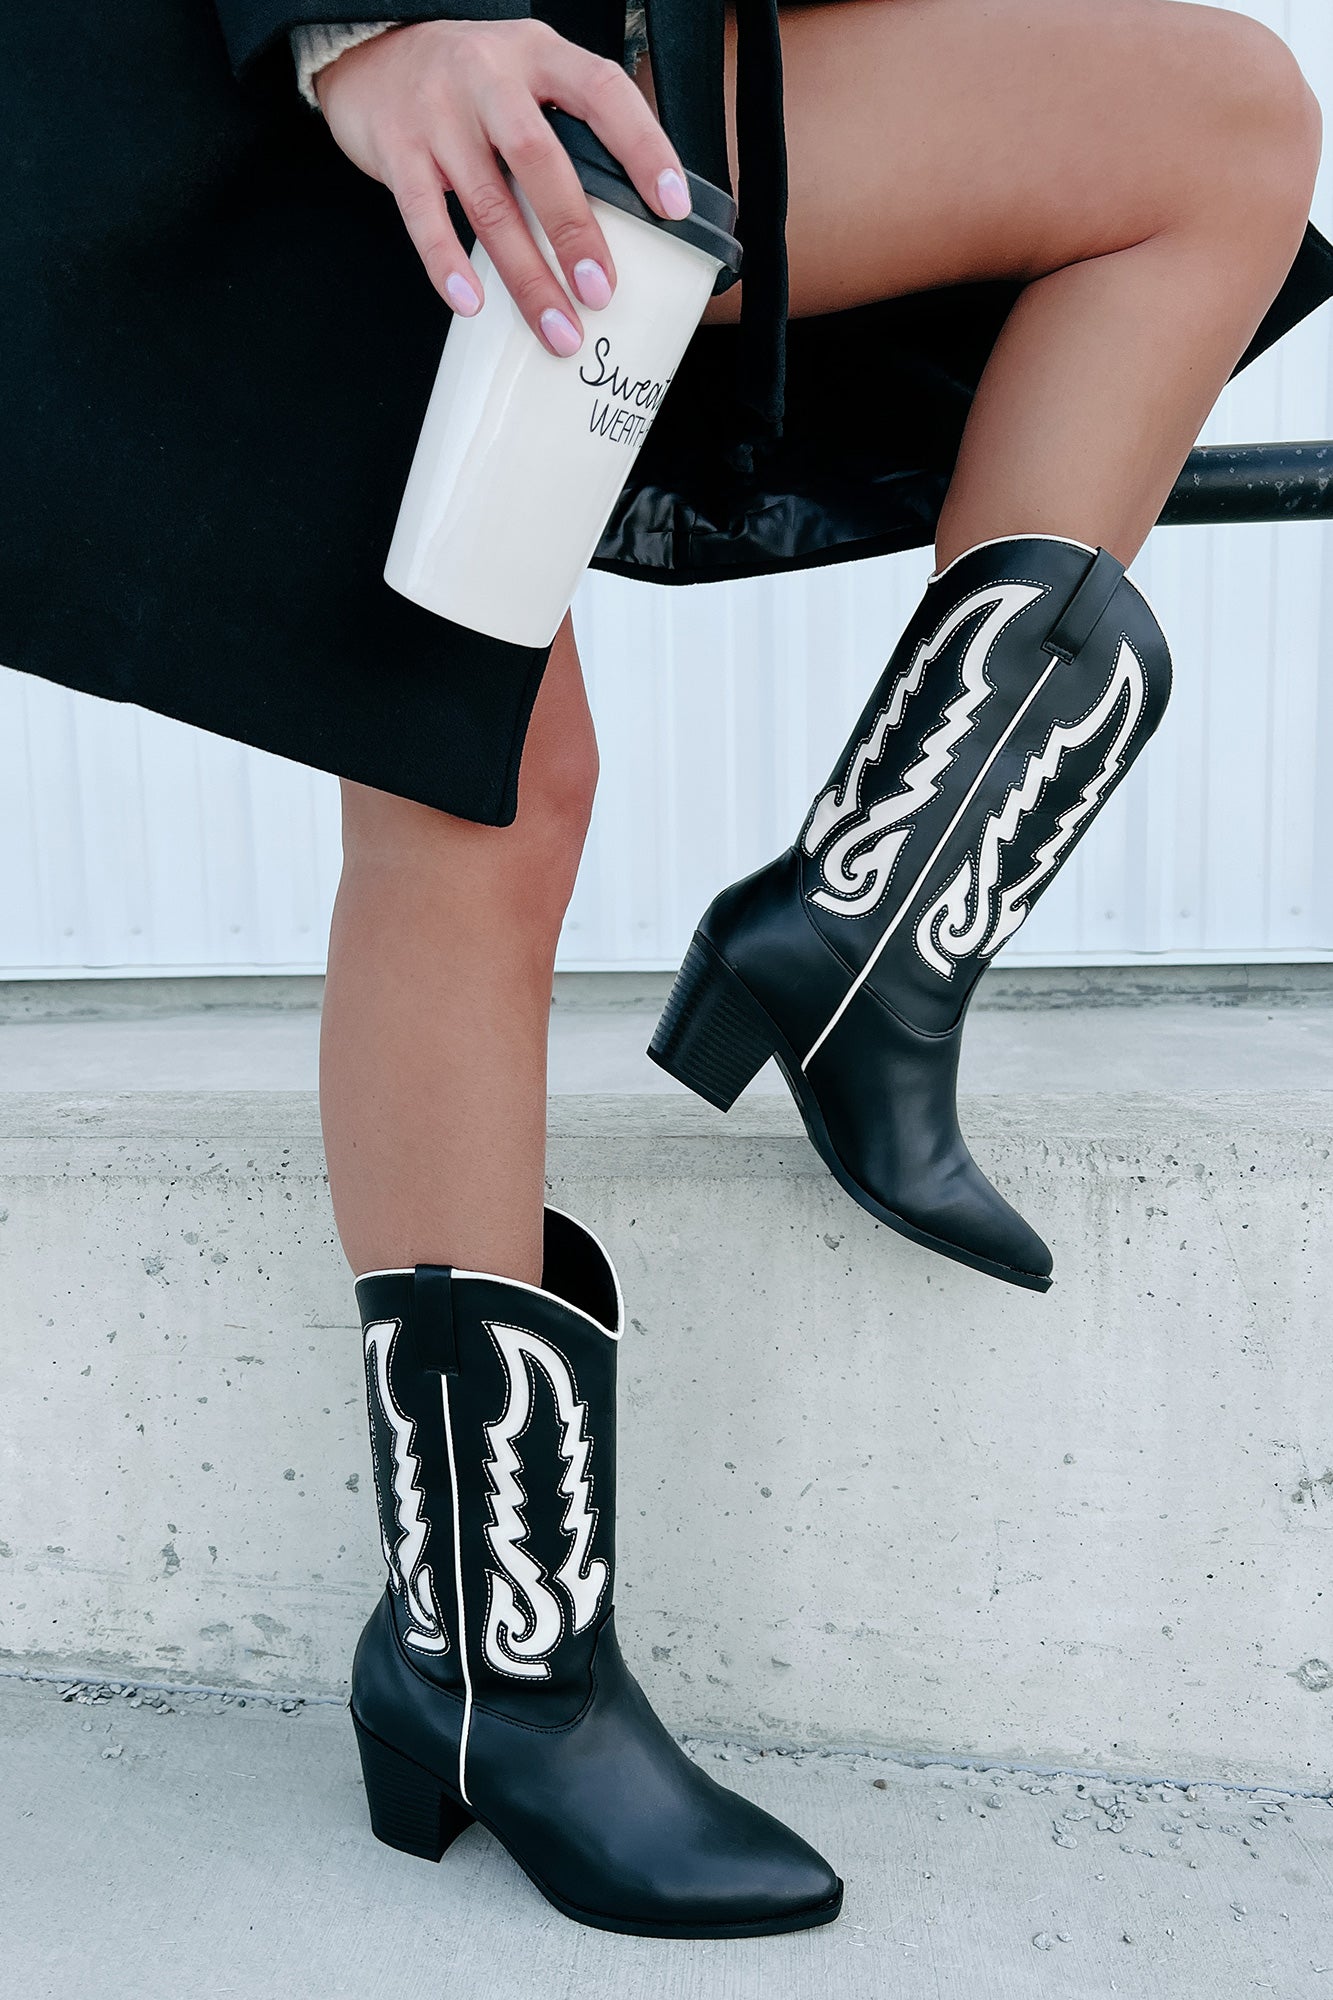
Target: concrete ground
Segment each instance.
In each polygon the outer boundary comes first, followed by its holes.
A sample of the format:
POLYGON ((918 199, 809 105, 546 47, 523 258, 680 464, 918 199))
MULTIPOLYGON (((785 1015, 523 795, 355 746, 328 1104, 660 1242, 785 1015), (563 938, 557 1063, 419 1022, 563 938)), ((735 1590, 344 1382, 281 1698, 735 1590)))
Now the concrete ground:
POLYGON ((285 1711, 276 1699, 81 1688, 0 1677, 0 1870, 5 1990, 25 2000, 122 2000, 474 2000, 826 2000, 878 2000, 895 1993, 921 2000, 1238 2000, 1253 1994, 1320 2000, 1333 1993, 1333 1807, 1327 1799, 931 1763, 920 1767, 858 1754, 765 1752, 694 1742, 690 1751, 718 1777, 798 1827, 836 1862, 848 1889, 838 1924, 798 1936, 724 1943, 665 1943, 590 1932, 548 1909, 491 1836, 473 1827, 437 1867, 379 1846, 368 1831, 350 1723, 340 1704, 310 1702, 285 1711))

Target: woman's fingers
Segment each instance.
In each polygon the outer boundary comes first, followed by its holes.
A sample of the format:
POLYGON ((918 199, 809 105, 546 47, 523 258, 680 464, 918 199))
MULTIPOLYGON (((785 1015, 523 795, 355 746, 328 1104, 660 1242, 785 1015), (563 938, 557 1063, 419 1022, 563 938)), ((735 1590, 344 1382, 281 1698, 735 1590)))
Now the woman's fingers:
MULTIPOLYGON (((617 280, 609 250, 571 161, 539 107, 549 101, 584 119, 625 167, 641 196, 660 214, 678 219, 689 213, 691 198, 679 160, 648 105, 624 69, 533 23, 528 30, 534 65, 522 89, 507 81, 480 95, 477 106, 487 139, 522 190, 546 236, 574 295, 594 311, 609 303, 617 280)), ((582 340, 582 328, 573 310, 550 295, 545 259, 528 255, 533 240, 507 184, 485 172, 470 188, 451 171, 452 185, 525 319, 557 354, 573 353, 582 340)))
POLYGON ((619 63, 592 54, 536 21, 458 22, 440 20, 405 25, 342 54, 320 74, 319 97, 334 136, 356 165, 389 185, 432 282, 451 308, 469 317, 482 306, 482 287, 458 240, 444 196, 452 189, 525 321, 551 352, 568 357, 582 346, 583 330, 574 298, 596 311, 610 302, 616 279, 609 249, 576 172, 543 112, 553 103, 584 120, 623 165, 642 199, 661 216, 680 219, 690 211, 688 188, 678 157, 639 90, 619 63), (559 270, 553 270, 535 241, 525 208, 547 236, 559 270))
POLYGON ((516 93, 496 108, 487 125, 489 137, 522 190, 543 229, 572 291, 584 304, 597 311, 610 303, 616 280, 611 253, 566 151, 530 94, 516 93))
POLYGON ((522 317, 553 354, 569 357, 582 346, 582 329, 570 299, 541 253, 494 154, 470 152, 460 167, 452 155, 447 163, 450 181, 459 201, 522 317))
POLYGON ((586 122, 624 167, 642 198, 661 216, 679 220, 690 212, 691 202, 681 162, 644 97, 625 70, 615 62, 595 55, 558 36, 539 42, 540 57, 534 81, 539 95, 586 122))
POLYGON ((484 300, 482 285, 462 248, 448 212, 441 175, 433 158, 423 154, 394 174, 390 184, 405 226, 435 289, 453 310, 469 318, 479 310, 484 300))

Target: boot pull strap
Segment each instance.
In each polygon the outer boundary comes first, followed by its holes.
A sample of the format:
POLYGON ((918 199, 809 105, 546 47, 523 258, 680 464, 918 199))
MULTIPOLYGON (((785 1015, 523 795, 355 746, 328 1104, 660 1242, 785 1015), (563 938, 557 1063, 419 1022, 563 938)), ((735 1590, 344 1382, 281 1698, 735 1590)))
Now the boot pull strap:
POLYGON ((453 1268, 448 1266, 418 1265, 414 1268, 412 1323, 412 1342, 418 1368, 445 1375, 458 1375, 459 1364, 452 1296, 453 1268))
POLYGON ((1066 661, 1072 661, 1087 642, 1125 573, 1124 566, 1107 550, 1099 547, 1081 580, 1043 642, 1043 649, 1066 661))

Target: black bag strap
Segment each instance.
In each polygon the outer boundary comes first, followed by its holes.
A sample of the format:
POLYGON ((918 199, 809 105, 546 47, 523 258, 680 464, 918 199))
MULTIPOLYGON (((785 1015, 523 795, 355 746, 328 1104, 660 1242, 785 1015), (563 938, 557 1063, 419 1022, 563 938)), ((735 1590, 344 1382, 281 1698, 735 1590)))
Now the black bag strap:
MULTIPOLYGON (((736 109, 739 194, 738 233, 744 249, 743 288, 736 354, 737 436, 725 447, 731 464, 743 473, 753 469, 753 447, 781 436, 785 396, 788 283, 785 240, 787 169, 782 109, 782 73, 778 0, 736 0, 738 38, 736 109)), ((726 137, 724 0, 644 0, 659 117, 688 167, 730 192, 726 137)))
POLYGON ((724 91, 724 0, 645 0, 646 24, 660 121, 687 167, 730 193, 731 189, 727 149, 724 91))
POLYGON ((747 416, 746 433, 753 443, 781 435, 785 395, 788 272, 786 254, 788 183, 783 113, 782 54, 777 0, 735 0, 738 31, 736 117, 739 179, 737 232, 744 250, 742 306, 739 331, 738 388, 747 416))
POLYGON ((531 16, 552 27, 566 39, 618 63, 622 61, 625 47, 625 0, 531 0, 531 16))

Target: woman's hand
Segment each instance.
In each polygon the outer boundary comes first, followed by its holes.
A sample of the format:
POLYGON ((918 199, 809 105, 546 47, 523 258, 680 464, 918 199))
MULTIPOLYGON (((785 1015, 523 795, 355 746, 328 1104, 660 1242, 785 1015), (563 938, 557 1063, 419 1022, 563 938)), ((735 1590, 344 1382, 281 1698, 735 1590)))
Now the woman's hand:
POLYGON ((458 240, 444 199, 454 192, 523 317, 553 353, 575 353, 583 338, 578 316, 537 246, 504 175, 507 165, 543 227, 573 293, 590 309, 608 305, 616 281, 611 256, 568 156, 542 112, 551 103, 585 121, 625 167, 643 200, 661 216, 679 219, 689 212, 689 193, 679 160, 641 93, 621 66, 578 47, 541 22, 522 20, 493 22, 438 21, 402 26, 351 49, 321 71, 314 85, 334 138, 353 163, 390 188, 435 289, 455 311, 469 317, 483 305, 482 287, 458 240))

